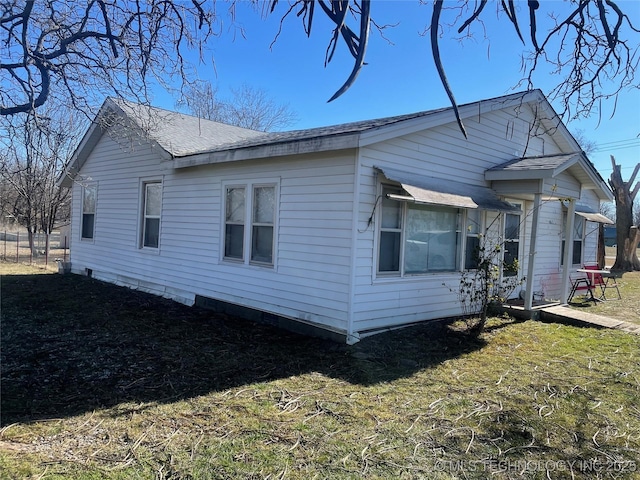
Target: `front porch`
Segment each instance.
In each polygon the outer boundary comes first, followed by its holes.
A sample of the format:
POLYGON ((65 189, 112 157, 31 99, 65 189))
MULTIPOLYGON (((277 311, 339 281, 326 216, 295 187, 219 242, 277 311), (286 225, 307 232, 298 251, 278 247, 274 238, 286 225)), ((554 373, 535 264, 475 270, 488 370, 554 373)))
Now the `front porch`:
MULTIPOLYGON (((537 256, 540 240, 551 234, 547 225, 541 225, 540 214, 543 205, 552 201, 562 202, 566 220, 564 226, 559 226, 562 233, 562 241, 558 240, 558 248, 563 244, 559 265, 561 278, 559 280, 560 291, 558 304, 567 304, 571 285, 571 268, 562 267, 574 264, 574 242, 563 239, 574 239, 574 223, 575 215, 589 216, 588 221, 607 223, 611 221, 578 203, 587 191, 592 198, 601 201, 612 201, 612 194, 604 181, 582 151, 568 154, 558 154, 518 158, 491 168, 485 171, 485 179, 491 182, 491 188, 503 197, 522 201, 527 206, 523 210, 524 214, 531 217, 527 251, 521 251, 523 272, 526 281, 521 299, 523 312, 531 312, 533 316, 542 303, 534 297, 537 289, 536 280, 543 283, 544 271, 539 265, 537 256)), ((512 308, 519 307, 516 301, 512 308)))

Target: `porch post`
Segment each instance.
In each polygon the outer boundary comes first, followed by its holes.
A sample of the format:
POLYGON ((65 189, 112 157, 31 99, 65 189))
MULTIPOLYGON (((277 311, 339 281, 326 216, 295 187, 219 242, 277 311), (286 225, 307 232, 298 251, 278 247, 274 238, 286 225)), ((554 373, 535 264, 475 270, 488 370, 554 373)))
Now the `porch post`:
POLYGON ((531 234, 527 267, 526 286, 524 304, 524 310, 532 310, 533 301, 534 279, 535 267, 534 263, 537 239, 537 233, 539 218, 539 212, 541 205, 541 193, 536 193, 534 197, 533 213, 531 234))
POLYGON ((565 245, 563 259, 562 288, 561 303, 564 304, 568 303, 568 299, 570 287, 570 281, 569 274, 571 269, 573 256, 573 232, 575 212, 575 199, 570 199, 569 202, 567 216, 567 221, 565 227, 565 245))

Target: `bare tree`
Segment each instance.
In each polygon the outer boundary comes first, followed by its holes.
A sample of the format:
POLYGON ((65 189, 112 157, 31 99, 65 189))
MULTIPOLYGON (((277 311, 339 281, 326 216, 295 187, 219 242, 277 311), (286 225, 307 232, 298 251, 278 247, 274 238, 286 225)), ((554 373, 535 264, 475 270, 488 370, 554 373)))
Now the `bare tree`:
POLYGON ((612 202, 601 202, 600 204, 599 213, 608 218, 614 221, 615 221, 615 204, 612 202))
POLYGON ((210 83, 199 81, 191 85, 183 91, 182 100, 176 105, 186 107, 191 114, 211 120, 260 131, 270 131, 279 130, 289 126, 298 118, 288 105, 279 104, 269 97, 266 91, 243 84, 237 89, 232 89, 232 95, 230 99, 222 99, 218 96, 218 92, 210 83))
POLYGON ((1 148, 0 178, 3 186, 3 210, 6 215, 10 215, 19 224, 27 229, 31 250, 34 251, 34 235, 40 231, 45 233, 48 247, 48 239, 57 222, 69 214, 69 190, 61 188, 55 183, 80 136, 81 127, 69 110, 58 107, 44 110, 38 115, 25 113, 14 115, 10 121, 4 122, 5 133, 1 148), (52 115, 44 116, 49 110, 52 115))
POLYGON ((584 130, 580 129, 575 130, 571 133, 578 144, 579 144, 585 154, 589 155, 594 152, 597 148, 597 143, 594 141, 586 137, 584 130))
POLYGON ((164 84, 187 77, 184 55, 188 49, 197 49, 216 33, 215 3, 194 0, 190 2, 161 0, 135 1, 90 0, 84 3, 68 0, 40 2, 33 0, 7 0, 0 5, 0 32, 3 49, 0 71, 3 86, 0 92, 0 115, 11 115, 36 109, 53 97, 66 98, 77 108, 88 113, 91 106, 100 104, 105 95, 128 96, 143 101, 148 99, 148 86, 152 80, 164 84))
POLYGON ((609 180, 609 184, 613 191, 615 197, 616 211, 616 242, 617 240, 616 259, 611 270, 627 271, 640 270, 640 261, 637 256, 636 250, 640 240, 640 228, 634 224, 633 217, 633 211, 634 201, 640 189, 640 180, 633 186, 636 176, 640 170, 640 163, 637 164, 628 182, 623 181, 621 174, 621 166, 616 164, 615 158, 611 156, 613 171, 609 180))
MULTIPOLYGON (((473 37, 475 27, 490 39, 491 33, 483 22, 484 17, 491 14, 489 5, 494 5, 493 14, 498 14, 504 23, 511 27, 523 45, 524 52, 522 56, 523 82, 532 89, 534 74, 545 64, 559 80, 549 94, 550 98, 560 100, 563 107, 562 114, 570 118, 588 116, 605 100, 616 99, 624 89, 637 87, 636 74, 640 59, 638 35, 640 31, 624 10, 634 8, 631 4, 608 0, 572 0, 568 2, 542 2, 531 0, 526 3, 509 0, 491 3, 486 0, 460 0, 453 2, 419 0, 424 4, 433 4, 427 29, 431 45, 431 54, 443 87, 448 95, 462 132, 466 135, 440 53, 440 41, 446 29, 451 28, 464 38, 473 37), (560 6, 561 12, 554 11, 560 6)), ((371 25, 381 29, 373 20, 375 3, 364 0, 327 1, 291 0, 283 20, 293 12, 302 21, 305 32, 310 35, 318 11, 329 19, 335 26, 329 40, 325 63, 330 62, 338 44, 342 41, 354 59, 353 69, 345 82, 335 93, 331 101, 344 93, 355 81, 365 63, 371 25), (351 28, 350 19, 356 24, 351 28)), ((271 0, 271 11, 275 10, 279 0, 271 0)))
MULTIPOLYGON (((211 39, 221 33, 222 18, 217 9, 221 1, 140 0, 135 2, 106 0, 39 2, 32 0, 7 0, 0 7, 0 31, 3 47, 3 59, 0 65, 3 87, 0 93, 0 116, 30 111, 43 105, 50 96, 68 97, 75 107, 87 112, 107 94, 148 101, 150 80, 169 86, 177 80, 188 81, 190 76, 185 54, 192 49, 202 54, 211 39)), ((449 28, 466 38, 485 30, 483 20, 492 8, 523 43, 523 82, 532 88, 534 75, 544 64, 559 81, 547 95, 562 102, 564 114, 570 118, 589 115, 605 100, 616 100, 622 90, 637 87, 636 73, 640 60, 640 31, 625 10, 634 8, 634 2, 624 3, 612 0, 572 0, 565 2, 514 1, 460 0, 453 2, 419 0, 432 7, 427 19, 432 56, 442 84, 451 101, 461 129, 464 133, 453 92, 449 84, 440 51, 441 38, 449 28)), ((315 19, 322 15, 335 26, 329 37, 325 63, 330 63, 339 44, 343 44, 354 59, 354 65, 345 82, 329 100, 336 99, 352 86, 364 66, 371 28, 383 30, 372 18, 377 4, 368 0, 289 0, 287 9, 279 13, 282 23, 294 13, 309 36, 315 19)), ((275 13, 280 1, 270 0, 270 11, 275 13)), ((225 2, 233 13, 236 1, 225 2)))

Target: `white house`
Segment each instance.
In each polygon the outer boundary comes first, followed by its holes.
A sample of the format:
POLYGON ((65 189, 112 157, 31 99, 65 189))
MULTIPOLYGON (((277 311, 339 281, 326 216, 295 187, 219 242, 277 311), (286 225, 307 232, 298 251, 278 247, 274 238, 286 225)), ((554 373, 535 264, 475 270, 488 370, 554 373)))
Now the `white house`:
POLYGON ((596 259, 597 222, 607 220, 597 214, 600 202, 613 199, 610 190, 538 89, 460 106, 468 137, 462 136, 451 108, 313 129, 276 133, 255 132, 177 113, 108 99, 68 164, 61 184, 72 187, 71 271, 168 297, 189 305, 198 304, 304 330, 314 330, 352 343, 369 334, 411 323, 460 315, 461 306, 449 287, 458 285, 461 271, 474 267, 471 252, 478 243, 478 233, 491 233, 505 242, 505 256, 519 259, 525 281, 521 295, 530 308, 534 292, 566 302, 570 272, 578 266, 596 259))

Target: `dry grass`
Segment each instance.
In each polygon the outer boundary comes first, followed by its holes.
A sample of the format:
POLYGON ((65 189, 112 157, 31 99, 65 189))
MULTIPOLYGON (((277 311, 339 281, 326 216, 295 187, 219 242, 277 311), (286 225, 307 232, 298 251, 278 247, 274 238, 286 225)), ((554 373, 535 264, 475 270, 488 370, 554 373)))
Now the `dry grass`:
MULTIPOLYGON (((607 301, 594 303, 587 300, 584 296, 578 297, 570 304, 573 308, 608 317, 629 322, 640 323, 640 272, 626 272, 616 279, 622 298, 618 300, 615 289, 607 288, 606 293, 607 301)), ((599 290, 594 294, 598 297, 599 290)))
POLYGON ((455 326, 421 326, 372 337, 350 347, 294 335, 73 275, 45 275, 42 271, 2 265, 2 381, 0 445, 0 479, 123 478, 192 479, 233 478, 443 478, 547 479, 636 478, 640 463, 640 337, 613 331, 494 318, 480 339, 469 338, 455 326))

